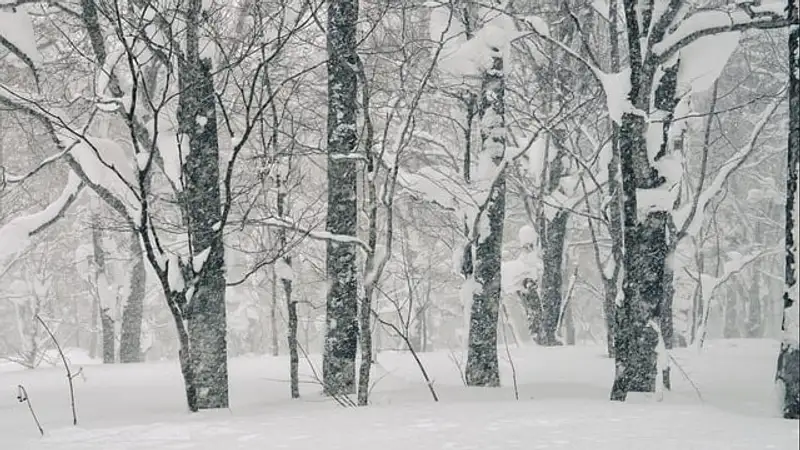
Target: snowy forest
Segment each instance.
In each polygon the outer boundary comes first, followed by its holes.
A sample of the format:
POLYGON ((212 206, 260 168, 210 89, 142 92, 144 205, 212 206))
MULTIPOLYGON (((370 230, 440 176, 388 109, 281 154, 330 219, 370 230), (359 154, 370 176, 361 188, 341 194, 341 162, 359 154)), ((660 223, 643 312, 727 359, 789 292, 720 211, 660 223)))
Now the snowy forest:
POLYGON ((800 170, 800 0, 0 0, 0 397, 0 448, 163 448, 184 440, 189 448, 359 448, 518 448, 541 438, 542 448, 695 448, 797 448, 800 411, 800 307, 798 303, 798 174, 800 170))

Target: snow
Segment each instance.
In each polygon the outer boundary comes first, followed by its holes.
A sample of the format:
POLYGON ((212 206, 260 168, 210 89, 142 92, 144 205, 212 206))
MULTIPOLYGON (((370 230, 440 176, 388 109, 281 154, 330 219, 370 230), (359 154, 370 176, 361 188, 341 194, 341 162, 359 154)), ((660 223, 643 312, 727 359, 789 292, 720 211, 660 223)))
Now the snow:
MULTIPOLYGON (((87 178, 93 183, 104 187, 112 194, 123 203, 129 216, 138 223, 140 205, 139 196, 135 189, 138 185, 135 166, 137 163, 132 153, 129 156, 125 149, 113 140, 87 136, 82 140, 76 143, 69 153, 81 167, 87 178)), ((66 142, 66 148, 75 142, 66 142)))
POLYGON ((16 47, 35 64, 40 63, 42 59, 37 47, 32 21, 26 10, 18 6, 14 12, 6 9, 0 9, 0 35, 16 47))
POLYGON ((211 247, 208 247, 193 257, 192 260, 193 269, 195 273, 200 273, 210 253, 211 247))
MULTIPOLYGON (((673 391, 665 392, 663 403, 639 398, 622 404, 606 400, 613 375, 613 360, 604 357, 603 346, 547 348, 527 347, 509 349, 519 383, 521 401, 514 401, 509 363, 501 360, 503 389, 465 389, 449 351, 419 354, 442 401, 434 404, 411 357, 405 352, 380 352, 373 373, 372 407, 344 409, 321 395, 306 361, 300 361, 301 400, 290 401, 286 380, 287 357, 243 357, 230 360, 231 410, 186 413, 177 361, 146 364, 103 365, 81 360, 82 375, 75 380, 79 426, 71 427, 67 388, 61 368, 0 372, 0 390, 9 394, 0 397, 0 433, 3 449, 47 450, 188 449, 200 450, 273 448, 308 449, 505 449, 580 449, 613 450, 646 448, 651 450, 694 449, 713 450, 796 449, 800 440, 796 423, 775 418, 773 381, 778 342, 763 340, 711 341, 702 355, 686 349, 673 351, 673 357, 699 387, 705 402, 701 402, 680 372, 673 369, 673 391), (26 406, 15 401, 16 384, 24 384, 47 435, 40 439, 26 406)), ((320 357, 311 354, 311 361, 319 368, 320 357)))
POLYGON ((517 259, 503 262, 501 268, 502 272, 501 276, 502 290, 508 295, 513 295, 524 289, 523 282, 527 279, 538 280, 542 269, 542 262, 538 254, 538 250, 523 252, 517 259))
POLYGON ((481 15, 484 20, 483 26, 475 32, 473 37, 467 41, 463 26, 454 15, 451 20, 451 14, 448 6, 440 6, 431 10, 429 30, 433 41, 439 42, 444 37, 443 49, 438 65, 447 73, 465 82, 476 81, 480 74, 491 68, 493 56, 501 56, 508 67, 510 59, 510 46, 511 42, 529 33, 517 29, 513 19, 506 14, 488 9, 481 15))
POLYGON ((633 111, 633 107, 630 102, 629 95, 631 87, 630 75, 632 70, 628 67, 620 72, 611 74, 603 72, 599 70, 594 70, 595 74, 602 85, 606 98, 609 116, 615 123, 620 124, 624 113, 633 111))
POLYGON ((680 49, 680 65, 678 73, 678 91, 680 96, 692 93, 701 93, 707 91, 719 77, 731 56, 738 46, 741 32, 728 32, 703 37, 680 49))
POLYGON ((79 193, 83 185, 78 176, 72 172, 70 172, 65 186, 61 194, 50 204, 42 210, 32 214, 15 218, 0 228, 0 261, 12 258, 27 248, 30 243, 31 234, 55 219, 75 198, 79 193))
POLYGON ((538 234, 533 226, 526 224, 519 229, 518 234, 518 238, 520 245, 526 246, 527 245, 535 245, 538 241, 538 234))
MULTIPOLYGON (((730 27, 739 26, 762 22, 768 22, 774 18, 767 15, 761 15, 757 17, 752 17, 743 9, 735 5, 730 5, 726 7, 702 9, 689 15, 681 20, 676 27, 659 42, 653 46, 653 52, 658 56, 662 56, 668 52, 675 50, 678 43, 687 44, 684 40, 693 37, 698 37, 708 30, 715 29, 723 30, 730 27)), ((763 0, 760 5, 751 7, 755 13, 771 14, 777 17, 783 17, 786 3, 780 0, 763 0)), ((713 50, 705 53, 715 64, 721 58, 711 55, 718 50, 715 46, 713 50)))
POLYGON ((286 263, 283 259, 279 259, 275 264, 275 271, 278 278, 282 280, 290 280, 290 281, 294 279, 294 272, 291 266, 286 263))
POLYGON ((173 292, 183 292, 185 288, 185 281, 181 269, 179 257, 176 253, 168 253, 167 258, 167 267, 168 283, 173 292))
POLYGON ((173 132, 160 132, 156 139, 158 148, 163 160, 164 173, 173 185, 179 190, 183 190, 182 176, 183 168, 189 153, 189 141, 188 136, 177 134, 173 132))

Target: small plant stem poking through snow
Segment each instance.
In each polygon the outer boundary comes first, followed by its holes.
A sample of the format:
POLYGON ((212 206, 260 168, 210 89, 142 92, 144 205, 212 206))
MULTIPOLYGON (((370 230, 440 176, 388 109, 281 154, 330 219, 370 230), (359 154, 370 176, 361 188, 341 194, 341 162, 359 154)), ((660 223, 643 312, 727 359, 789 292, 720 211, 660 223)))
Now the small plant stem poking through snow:
POLYGON ((19 402, 23 402, 27 403, 27 405, 38 429, 41 435, 44 436, 44 431, 42 427, 38 418, 35 413, 31 403, 30 397, 27 392, 23 385, 18 385, 18 394, 17 398, 19 402))
POLYGON ((73 421, 73 425, 77 425, 76 403, 75 402, 73 379, 78 375, 79 375, 80 371, 74 374, 72 373, 68 362, 58 341, 47 325, 38 314, 34 318, 40 322, 52 340, 59 354, 63 364, 68 382, 69 389, 71 410, 73 421))

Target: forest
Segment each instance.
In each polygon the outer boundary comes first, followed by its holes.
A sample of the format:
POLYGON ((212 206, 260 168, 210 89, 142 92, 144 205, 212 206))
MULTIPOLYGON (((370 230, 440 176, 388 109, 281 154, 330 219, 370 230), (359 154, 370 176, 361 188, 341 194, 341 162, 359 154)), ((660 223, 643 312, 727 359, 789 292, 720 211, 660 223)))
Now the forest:
POLYGON ((236 409, 236 367, 248 360, 276 366, 281 395, 289 399, 318 398, 340 407, 381 404, 383 371, 397 359, 432 402, 447 394, 434 360, 449 365, 462 389, 505 392, 522 401, 534 367, 568 361, 570 375, 602 364, 598 396, 613 406, 634 398, 661 400, 705 393, 686 357, 710 366, 720 348, 741 352, 750 347, 769 377, 741 381, 774 407, 771 418, 800 419, 800 308, 798 304, 798 174, 800 170, 800 0, 0 0, 0 376, 31 409, 13 408, 26 428, 42 395, 25 391, 26 377, 58 375, 59 391, 70 392, 74 425, 94 372, 146 388, 151 367, 179 377, 169 386, 178 410, 236 409))

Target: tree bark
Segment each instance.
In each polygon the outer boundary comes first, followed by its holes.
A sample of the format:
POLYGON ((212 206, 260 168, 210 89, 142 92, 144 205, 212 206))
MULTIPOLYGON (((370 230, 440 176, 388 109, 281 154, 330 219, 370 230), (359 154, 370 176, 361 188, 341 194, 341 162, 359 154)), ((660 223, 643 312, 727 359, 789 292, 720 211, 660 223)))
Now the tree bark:
POLYGON ((102 234, 101 225, 96 215, 91 222, 91 235, 93 251, 95 276, 94 275, 95 288, 97 292, 97 300, 98 314, 100 322, 100 331, 102 346, 102 355, 104 364, 113 364, 116 360, 114 320, 111 318, 109 306, 104 304, 104 300, 107 301, 110 299, 104 298, 107 295, 111 280, 108 279, 105 268, 105 252, 102 246, 102 234))
MULTIPOLYGON (((356 162, 351 156, 356 150, 357 142, 356 108, 357 84, 356 26, 359 13, 357 0, 331 0, 328 4, 327 19, 328 119, 327 130, 328 174, 328 204, 326 230, 334 235, 357 236, 357 184, 356 162)), ((329 286, 326 305, 326 333, 323 357, 323 377, 324 391, 330 395, 352 394, 356 390, 356 357, 358 342, 358 288, 355 245, 330 239, 327 243, 326 269, 329 286)))
POLYGON ((657 155, 648 154, 648 147, 656 144, 647 140, 657 138, 647 131, 649 125, 642 116, 628 112, 622 115, 620 130, 620 148, 623 202, 624 256, 623 301, 616 313, 616 372, 611 394, 611 400, 624 401, 628 392, 651 392, 655 390, 657 360, 656 349, 662 325, 671 326, 671 304, 665 300, 667 277, 664 270, 670 255, 670 231, 673 227, 671 213, 667 210, 650 211, 641 219, 638 215, 637 190, 663 188, 667 181, 651 164, 651 157, 657 162, 671 152, 668 132, 677 101, 676 90, 679 61, 668 67, 660 67, 648 47, 642 55, 641 38, 648 33, 649 23, 639 23, 640 15, 644 16, 647 11, 640 11, 636 0, 624 0, 631 71, 631 88, 629 97, 634 107, 660 119, 663 126, 657 155), (670 316, 668 321, 663 320, 666 314, 670 316))
POLYGON ((542 335, 540 339, 540 345, 553 346, 562 344, 557 337, 559 321, 563 302, 563 258, 567 225, 569 216, 567 211, 559 210, 551 221, 542 216, 541 221, 545 225, 541 229, 543 247, 543 269, 541 285, 542 315, 542 335))
MULTIPOLYGON (((295 399, 300 397, 299 388, 299 374, 298 335, 298 325, 297 302, 292 298, 293 288, 293 281, 291 278, 281 277, 281 282, 287 307, 287 314, 288 318, 287 329, 287 343, 289 355, 290 367, 290 390, 291 398, 295 399)), ((278 192, 277 197, 277 209, 278 217, 282 218, 286 216, 288 207, 287 202, 287 194, 285 186, 286 181, 279 174, 277 178, 278 182, 276 188, 278 192)), ((282 251, 288 251, 288 245, 285 228, 278 228, 278 235, 279 243, 282 251)), ((292 265, 292 257, 287 253, 283 258, 283 262, 291 271, 292 265)), ((290 171, 287 169, 287 179, 290 171)))
POLYGON ((119 354, 121 363, 134 363, 142 361, 141 342, 141 335, 143 316, 143 309, 146 290, 146 275, 144 255, 137 233, 133 232, 130 237, 130 252, 133 259, 133 265, 131 269, 130 292, 122 313, 121 332, 119 354))
MULTIPOLYGON (((489 184, 486 210, 478 214, 486 214, 489 229, 476 232, 474 271, 474 281, 479 288, 473 292, 469 326, 468 351, 465 373, 467 386, 500 386, 500 381, 497 348, 497 333, 501 295, 501 266, 506 194, 505 174, 501 172, 492 180, 476 180, 489 184)), ((502 55, 492 54, 492 67, 484 73, 478 112, 481 123, 481 150, 484 163, 497 167, 501 165, 505 150, 505 91, 504 64, 502 55)), ((480 178, 486 178, 487 174, 482 173, 480 178)))
POLYGON ((187 299, 189 349, 188 356, 193 372, 197 409, 227 408, 229 403, 228 394, 224 250, 223 243, 222 210, 219 169, 220 165, 215 93, 211 71, 211 61, 200 57, 198 36, 201 5, 201 0, 192 0, 187 10, 186 59, 179 64, 179 82, 180 90, 178 120, 180 132, 188 136, 189 150, 183 168, 185 183, 184 197, 186 205, 191 254, 195 257, 208 252, 203 266, 196 274, 191 266, 187 270, 194 275, 194 293, 187 299))
POLYGON ((798 317, 798 295, 797 291, 798 271, 798 248, 799 242, 797 217, 798 211, 798 174, 800 174, 800 1, 788 0, 788 16, 792 21, 789 37, 789 69, 790 73, 789 102, 789 115, 790 119, 789 130, 787 165, 785 243, 786 254, 785 258, 785 290, 783 296, 784 313, 782 324, 783 337, 778 358, 776 380, 783 390, 782 407, 783 417, 787 419, 800 419, 800 344, 798 340, 800 321, 798 317))
POLYGON ((102 307, 100 314, 102 332, 103 364, 114 364, 116 358, 115 345, 114 320, 111 318, 108 307, 102 307))

